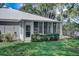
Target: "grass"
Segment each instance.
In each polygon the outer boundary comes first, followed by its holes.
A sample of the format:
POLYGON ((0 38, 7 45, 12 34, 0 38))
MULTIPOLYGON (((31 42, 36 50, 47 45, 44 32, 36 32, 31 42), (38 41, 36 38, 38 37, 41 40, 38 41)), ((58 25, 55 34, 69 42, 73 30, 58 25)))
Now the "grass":
POLYGON ((33 56, 79 56, 79 40, 77 39, 70 39, 68 40, 58 41, 54 41, 40 42, 33 42, 29 43, 19 42, 4 42, 0 43, 0 55, 5 56, 30 56, 28 55, 33 56))

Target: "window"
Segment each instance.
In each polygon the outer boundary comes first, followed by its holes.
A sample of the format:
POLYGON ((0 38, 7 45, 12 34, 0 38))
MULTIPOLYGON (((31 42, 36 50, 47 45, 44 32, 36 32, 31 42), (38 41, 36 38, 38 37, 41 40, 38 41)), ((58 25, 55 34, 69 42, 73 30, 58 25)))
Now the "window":
POLYGON ((53 33, 56 33, 56 23, 53 23, 53 33))
POLYGON ((30 25, 26 25, 26 37, 30 37, 30 25))
POLYGON ((39 33, 42 33, 42 22, 39 22, 39 33))
POLYGON ((34 22, 34 33, 42 33, 43 29, 42 31, 42 24, 44 23, 40 22, 34 22))
POLYGON ((44 34, 47 34, 48 32, 48 25, 47 27, 48 23, 46 22, 44 22, 44 34))
POLYGON ((48 29, 48 33, 51 33, 51 23, 49 23, 48 29))
POLYGON ((34 33, 38 33, 38 22, 34 22, 34 33))

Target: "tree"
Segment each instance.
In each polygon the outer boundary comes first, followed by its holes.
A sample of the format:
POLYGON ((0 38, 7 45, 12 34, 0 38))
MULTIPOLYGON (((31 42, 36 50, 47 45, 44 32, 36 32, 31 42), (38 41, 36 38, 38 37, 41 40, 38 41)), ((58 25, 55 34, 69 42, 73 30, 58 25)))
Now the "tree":
POLYGON ((61 3, 55 4, 57 3, 51 4, 43 3, 45 4, 37 4, 35 5, 37 6, 33 6, 36 4, 23 4, 25 5, 20 9, 23 11, 28 12, 34 14, 40 15, 46 17, 48 17, 52 19, 56 19, 60 21, 63 21, 64 24, 65 23, 64 25, 63 23, 64 31, 65 30, 69 31, 68 30, 70 31, 72 28, 72 30, 77 27, 79 26, 79 24, 77 25, 74 24, 76 23, 73 23, 72 19, 75 20, 74 18, 77 16, 79 16, 79 4, 75 3, 67 3, 59 4, 61 3), (67 22, 64 21, 65 19, 67 22))
POLYGON ((33 7, 34 4, 25 4, 20 10, 31 13, 39 15, 46 17, 53 18, 55 18, 55 12, 55 8, 54 8, 56 4, 48 4, 44 3, 46 4, 37 4, 37 7, 33 7), (52 17, 53 15, 54 17, 52 17), (52 11, 52 12, 51 13, 51 11, 52 11))

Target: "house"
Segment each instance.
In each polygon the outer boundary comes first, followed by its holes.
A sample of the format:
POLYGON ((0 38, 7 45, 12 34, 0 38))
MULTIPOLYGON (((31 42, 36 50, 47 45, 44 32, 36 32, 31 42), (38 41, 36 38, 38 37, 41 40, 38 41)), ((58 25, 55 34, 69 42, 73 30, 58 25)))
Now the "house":
POLYGON ((59 33, 61 39, 62 35, 62 22, 60 21, 55 20, 40 16, 28 13, 13 9, 9 8, 0 8, 0 31, 3 33, 12 32, 16 32, 17 36, 17 38, 18 38, 24 41, 25 40, 26 41, 30 41, 31 39, 31 35, 35 33, 45 34, 52 33, 59 33))

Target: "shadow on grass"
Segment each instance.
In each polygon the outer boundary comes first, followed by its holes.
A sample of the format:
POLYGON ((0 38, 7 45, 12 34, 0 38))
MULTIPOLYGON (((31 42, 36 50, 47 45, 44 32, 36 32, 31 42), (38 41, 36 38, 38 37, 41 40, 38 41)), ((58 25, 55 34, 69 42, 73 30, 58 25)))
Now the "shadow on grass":
POLYGON ((42 44, 39 42, 34 42, 32 43, 19 43, 13 46, 3 47, 5 48, 0 48, 0 55, 5 56, 30 56, 28 55, 32 56, 30 55, 35 56, 35 55, 38 56, 48 56, 61 55, 59 56, 63 55, 68 56, 70 55, 75 56, 79 55, 79 50, 75 48, 64 48, 66 47, 59 45, 61 46, 57 45, 59 46, 55 46, 51 45, 54 43, 50 42, 49 43, 48 45, 46 42, 43 42, 42 44))

